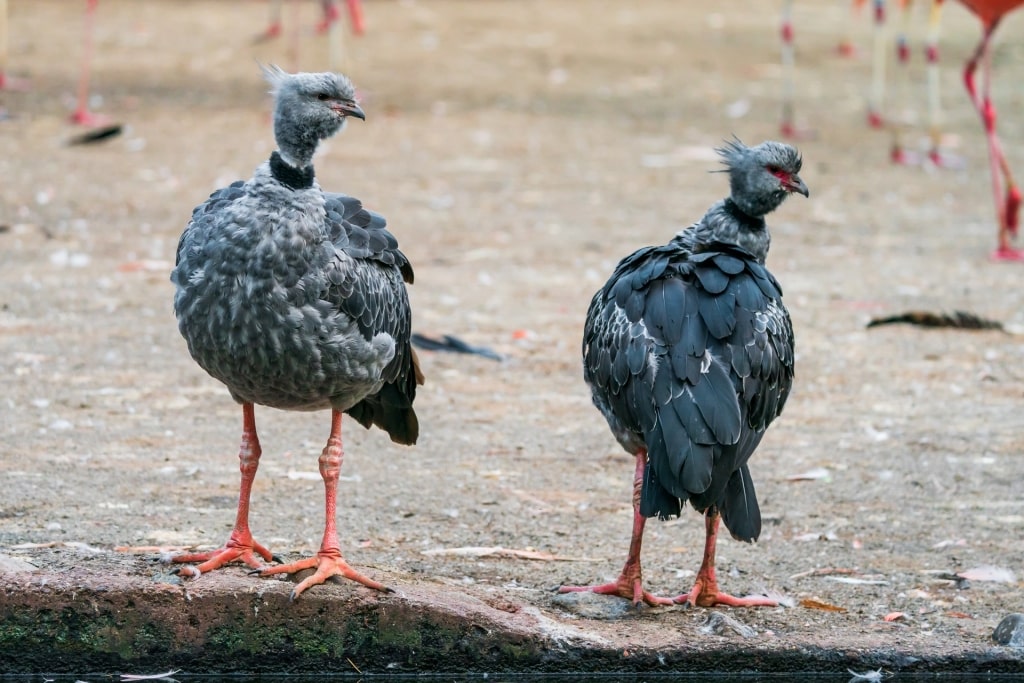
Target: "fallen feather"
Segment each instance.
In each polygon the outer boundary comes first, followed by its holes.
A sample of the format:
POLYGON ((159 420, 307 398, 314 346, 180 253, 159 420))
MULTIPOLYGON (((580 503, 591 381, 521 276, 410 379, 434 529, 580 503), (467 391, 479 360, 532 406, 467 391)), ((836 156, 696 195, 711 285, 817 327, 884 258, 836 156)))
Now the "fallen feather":
POLYGON ((165 679, 169 678, 181 670, 172 670, 164 673, 147 675, 121 674, 119 678, 123 681, 129 681, 152 680, 165 679))
POLYGON ((509 549, 499 546, 490 547, 470 546, 468 547, 444 548, 422 551, 422 555, 437 556, 448 556, 471 557, 500 557, 544 561, 556 561, 587 562, 600 561, 593 558, 582 558, 563 556, 528 550, 509 549))
POLYGON ((834 605, 813 599, 806 598, 800 601, 800 606, 810 609, 814 609, 824 611, 840 613, 845 613, 848 611, 846 608, 834 605))
POLYGON ((1016 576, 1013 571, 1005 568, 993 566, 980 566, 959 572, 955 574, 962 579, 973 581, 1012 583, 1016 583, 1016 576))
POLYGON ((889 581, 878 579, 870 579, 851 577, 828 576, 826 580, 847 584, 862 585, 888 585, 889 581))
POLYGON ((947 611, 943 613, 943 616, 960 619, 973 619, 973 617, 966 613, 958 611, 947 611))
POLYGON ((817 468, 801 473, 787 476, 785 480, 790 482, 803 481, 828 480, 831 474, 828 469, 821 467, 822 468, 817 468))
POLYGON ((859 681, 867 681, 876 682, 881 680, 884 676, 882 669, 871 671, 867 671, 863 673, 858 673, 848 668, 848 671, 853 677, 850 682, 851 683, 859 681))
POLYGON ((892 612, 884 616, 883 620, 886 622, 892 622, 904 620, 906 616, 904 612, 892 612))

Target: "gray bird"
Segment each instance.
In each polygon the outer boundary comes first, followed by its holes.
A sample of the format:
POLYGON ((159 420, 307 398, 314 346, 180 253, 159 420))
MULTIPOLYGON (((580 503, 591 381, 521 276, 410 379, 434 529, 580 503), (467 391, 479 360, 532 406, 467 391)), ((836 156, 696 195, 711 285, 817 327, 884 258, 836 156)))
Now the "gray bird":
POLYGON ((633 533, 627 560, 616 582, 598 586, 562 586, 560 592, 589 591, 626 597, 636 604, 776 605, 765 598, 738 598, 719 592, 715 575, 715 547, 720 518, 737 540, 751 542, 760 534, 761 518, 747 463, 773 419, 782 412, 794 377, 794 338, 789 315, 781 300, 781 287, 764 265, 770 239, 764 216, 774 210, 793 192, 810 195, 799 174, 802 162, 798 151, 788 145, 770 141, 749 149, 736 139, 718 150, 730 176, 731 196, 711 206, 702 219, 664 245, 642 248, 621 261, 604 287, 593 297, 586 319, 582 346, 584 378, 620 446, 635 456, 633 533), (645 518, 678 516, 686 500, 706 517, 706 541, 703 562, 692 590, 675 598, 656 597, 643 589, 640 555, 645 518))
POLYGON ((353 197, 323 191, 315 180, 312 160, 319 142, 342 129, 348 117, 364 118, 351 83, 344 75, 329 73, 288 74, 274 66, 263 68, 275 99, 273 123, 278 150, 256 169, 252 178, 216 191, 195 210, 180 239, 171 280, 175 285, 174 307, 180 331, 195 362, 225 385, 243 410, 243 432, 240 452, 241 486, 235 526, 226 545, 216 551, 175 556, 172 561, 202 564, 183 567, 179 573, 195 576, 237 560, 267 575, 317 568, 314 574, 297 585, 292 597, 336 574, 380 590, 386 587, 353 570, 342 557, 335 526, 336 491, 343 456, 341 433, 342 413, 348 413, 365 427, 379 426, 397 443, 414 444, 419 428, 413 406, 417 385, 424 381, 411 345, 411 314, 405 283, 413 283, 413 270, 380 216, 366 209, 353 197), (261 453, 254 419, 254 403, 284 410, 332 410, 331 434, 318 462, 326 491, 326 522, 321 548, 315 557, 280 566, 264 567, 272 553, 254 541, 248 525, 249 496, 261 453))

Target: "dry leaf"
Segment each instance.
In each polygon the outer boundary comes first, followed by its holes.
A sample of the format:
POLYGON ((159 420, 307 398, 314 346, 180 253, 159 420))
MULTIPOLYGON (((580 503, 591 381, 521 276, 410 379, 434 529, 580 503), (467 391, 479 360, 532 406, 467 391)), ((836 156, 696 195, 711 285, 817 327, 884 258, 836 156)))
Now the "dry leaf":
POLYGON ((906 616, 904 612, 892 612, 884 616, 884 621, 889 622, 893 622, 903 620, 906 616))
POLYGON ((848 611, 846 608, 826 603, 812 599, 802 599, 799 604, 805 608, 838 613, 845 613, 848 611))

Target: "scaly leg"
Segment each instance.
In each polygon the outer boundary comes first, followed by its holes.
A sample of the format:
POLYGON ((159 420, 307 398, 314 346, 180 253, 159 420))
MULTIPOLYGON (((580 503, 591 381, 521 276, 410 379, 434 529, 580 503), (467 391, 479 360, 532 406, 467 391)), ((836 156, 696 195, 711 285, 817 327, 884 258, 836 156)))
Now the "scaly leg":
POLYGON ((655 596, 643 589, 640 556, 643 532, 646 520, 639 512, 640 497, 647 458, 646 449, 640 449, 636 455, 636 465, 633 486, 633 501, 634 521, 628 556, 618 579, 613 583, 591 586, 563 586, 558 589, 558 593, 581 592, 591 592, 608 595, 615 595, 630 599, 637 608, 643 604, 654 605, 673 605, 673 599, 655 596))
POLYGON ((263 569, 258 572, 262 577, 277 574, 289 574, 315 567, 315 573, 298 584, 291 593, 292 601, 311 586, 324 583, 330 576, 340 576, 353 580, 370 588, 387 592, 392 591, 380 583, 366 577, 350 567, 342 556, 336 530, 336 498, 338 481, 343 460, 343 455, 341 434, 342 412, 336 410, 332 412, 332 426, 330 436, 319 460, 320 472, 324 482, 326 499, 325 510, 326 519, 322 543, 319 551, 316 556, 287 564, 263 569))
POLYGON ((197 576, 221 567, 229 562, 240 561, 254 568, 260 568, 264 565, 254 556, 258 553, 265 561, 271 561, 273 557, 268 549, 254 541, 248 523, 248 515, 252 485, 258 466, 261 450, 256 430, 253 403, 244 403, 243 408, 243 432, 239 454, 241 480, 235 525, 224 548, 209 552, 184 554, 171 557, 170 561, 177 563, 202 562, 197 566, 186 566, 179 569, 179 574, 185 576, 197 576))
POLYGON ((964 81, 969 94, 982 119, 988 143, 990 168, 994 196, 999 224, 998 246, 992 257, 997 260, 1024 261, 1024 251, 1011 246, 1011 239, 1016 235, 1019 224, 1019 212, 1022 196, 1003 153, 996 131, 996 111, 991 99, 991 63, 990 40, 1000 21, 996 20, 985 26, 981 42, 965 68, 964 81), (983 64, 983 87, 980 97, 975 86, 974 77, 979 61, 983 64))
POLYGON ((716 508, 712 507, 705 513, 706 529, 706 540, 703 561, 693 588, 689 593, 681 595, 673 600, 677 603, 687 602, 693 606, 710 607, 718 604, 736 607, 761 606, 778 606, 778 602, 768 598, 756 597, 739 598, 720 592, 719 593, 715 571, 715 560, 717 537, 720 520, 720 514, 716 508))

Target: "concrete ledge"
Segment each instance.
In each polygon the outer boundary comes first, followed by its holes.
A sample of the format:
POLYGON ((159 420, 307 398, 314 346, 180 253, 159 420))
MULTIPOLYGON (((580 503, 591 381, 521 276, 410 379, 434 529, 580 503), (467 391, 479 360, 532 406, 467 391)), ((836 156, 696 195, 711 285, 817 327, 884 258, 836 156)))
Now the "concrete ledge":
POLYGON ((39 571, 0 574, 0 670, 15 673, 158 670, 176 668, 193 673, 240 673, 579 672, 785 672, 883 668, 902 671, 1018 673, 1024 671, 1024 651, 981 642, 923 641, 916 636, 887 633, 841 634, 827 632, 813 638, 762 634, 752 637, 700 627, 711 613, 705 610, 659 609, 637 615, 612 599, 587 596, 576 606, 539 591, 504 591, 446 585, 375 569, 397 592, 381 595, 351 584, 320 586, 289 604, 290 583, 247 576, 241 569, 228 569, 176 586, 169 577, 132 576, 78 569, 58 574, 39 571), (595 598, 610 609, 603 618, 583 618, 572 611, 595 598))

